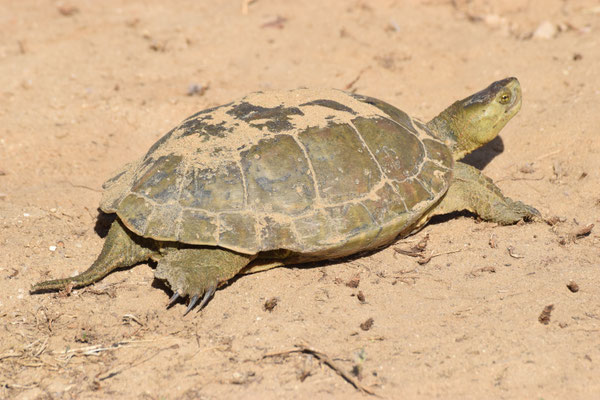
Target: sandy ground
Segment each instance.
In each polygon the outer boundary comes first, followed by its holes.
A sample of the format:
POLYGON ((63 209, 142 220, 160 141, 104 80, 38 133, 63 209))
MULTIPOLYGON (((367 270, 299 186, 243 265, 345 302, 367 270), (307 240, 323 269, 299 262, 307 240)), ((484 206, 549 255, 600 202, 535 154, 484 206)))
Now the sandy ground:
POLYGON ((128 398, 158 399, 283 398, 369 398, 341 377, 334 368, 383 398, 590 398, 600 396, 600 274, 598 225, 600 212, 600 2, 547 0, 363 1, 252 1, 244 11, 242 1, 132 1, 118 0, 65 2, 25 0, 0 2, 0 397, 13 399, 128 398), (523 108, 495 141, 467 159, 495 180, 507 195, 536 206, 550 222, 501 227, 465 215, 435 221, 415 236, 367 256, 300 268, 280 268, 236 279, 219 291, 205 310, 182 317, 184 302, 166 311, 169 290, 153 279, 153 266, 145 264, 114 272, 96 285, 67 294, 28 295, 32 282, 82 271, 95 259, 102 245, 97 207, 103 182, 119 166, 142 155, 153 142, 192 112, 236 99, 250 91, 302 87, 336 87, 381 98, 427 121, 452 102, 507 76, 519 77, 524 93, 523 108), (426 253, 436 255, 427 264, 396 253, 396 246, 409 247, 429 235, 426 253), (278 299, 272 311, 265 310, 266 299, 278 299), (542 311, 552 304, 550 313, 540 322, 542 311))

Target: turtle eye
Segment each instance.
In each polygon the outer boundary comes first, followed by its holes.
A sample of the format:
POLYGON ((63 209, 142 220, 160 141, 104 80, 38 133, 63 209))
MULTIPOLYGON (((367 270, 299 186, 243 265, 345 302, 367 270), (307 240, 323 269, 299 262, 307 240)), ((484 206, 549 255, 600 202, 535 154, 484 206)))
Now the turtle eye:
POLYGON ((499 98, 499 102, 502 104, 506 104, 510 102, 511 96, 509 92, 505 92, 501 94, 499 98))

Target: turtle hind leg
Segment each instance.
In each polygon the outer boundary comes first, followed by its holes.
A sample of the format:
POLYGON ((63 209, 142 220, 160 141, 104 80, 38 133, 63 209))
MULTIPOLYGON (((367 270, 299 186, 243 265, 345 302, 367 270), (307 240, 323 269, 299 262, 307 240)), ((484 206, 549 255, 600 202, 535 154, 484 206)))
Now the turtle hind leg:
POLYGON ((473 212, 483 219, 505 225, 513 224, 522 220, 539 220, 541 216, 538 210, 519 201, 515 201, 503 195, 499 188, 479 170, 467 164, 457 162, 454 168, 454 176, 447 194, 433 210, 431 216, 445 214, 457 211, 467 210, 473 212))
POLYGON ((158 264, 155 273, 155 278, 166 280, 174 293, 168 306, 172 305, 180 296, 190 298, 188 307, 184 315, 188 313, 200 298, 199 310, 203 307, 210 299, 219 285, 234 277, 256 257, 252 255, 247 255, 215 247, 190 247, 188 248, 172 248, 158 260, 158 264))
POLYGON ((84 272, 76 276, 68 278, 46 281, 38 283, 32 286, 30 293, 40 292, 54 290, 61 290, 71 284, 75 287, 79 287, 86 286, 100 280, 113 270, 122 267, 130 266, 140 262, 148 260, 152 255, 157 254, 154 241, 136 236, 131 233, 123 226, 121 222, 117 218, 112 224, 106 237, 102 251, 94 263, 84 272))

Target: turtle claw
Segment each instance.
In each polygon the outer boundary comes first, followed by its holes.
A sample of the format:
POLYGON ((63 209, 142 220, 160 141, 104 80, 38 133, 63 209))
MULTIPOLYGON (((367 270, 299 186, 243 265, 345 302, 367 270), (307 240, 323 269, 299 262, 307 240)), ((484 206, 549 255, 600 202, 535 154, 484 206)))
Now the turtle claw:
POLYGON ((214 294, 216 289, 216 287, 214 284, 213 286, 209 287, 206 291, 201 302, 198 307, 198 311, 202 310, 203 308, 214 294))
MULTIPOLYGON (((203 308, 213 296, 216 290, 216 285, 213 285, 206 290, 202 299, 198 306, 198 311, 202 310, 203 308)), ((190 300, 189 304, 185 312, 184 311, 184 316, 188 314, 194 307, 198 301, 199 299, 199 295, 194 295, 190 300)))
POLYGON ((180 296, 181 295, 177 292, 175 292, 169 300, 169 301, 166 308, 168 309, 174 305, 177 300, 180 296))
POLYGON ((199 296, 198 295, 194 295, 191 299, 187 308, 183 315, 184 316, 186 316, 191 310, 197 302, 199 298, 199 296))

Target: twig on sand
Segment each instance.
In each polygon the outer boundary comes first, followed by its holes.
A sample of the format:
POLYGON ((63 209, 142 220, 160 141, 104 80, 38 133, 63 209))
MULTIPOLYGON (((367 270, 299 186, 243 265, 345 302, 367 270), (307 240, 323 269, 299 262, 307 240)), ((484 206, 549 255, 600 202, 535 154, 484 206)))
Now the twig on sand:
POLYGON ((557 150, 547 153, 536 158, 536 161, 539 161, 545 158, 558 154, 563 151, 560 149, 558 150, 557 150))
POLYGON ((241 9, 242 14, 244 15, 248 15, 249 10, 249 6, 250 4, 255 2, 257 0, 242 0, 241 9))
POLYGON ((111 378, 127 370, 138 366, 150 360, 156 356, 163 351, 169 349, 173 348, 173 346, 169 346, 156 351, 151 355, 143 359, 128 365, 112 369, 104 373, 98 374, 95 378, 95 382, 103 381, 111 378))
POLYGON ((576 229, 570 232, 568 236, 569 236, 570 241, 574 242, 578 239, 589 235, 594 227, 596 225, 592 224, 588 224, 588 225, 583 226, 576 229))
POLYGON ((354 93, 356 91, 356 87, 355 89, 354 86, 359 80, 362 76, 364 72, 370 69, 370 66, 368 66, 359 71, 357 75, 352 81, 345 85, 344 90, 346 90, 350 91, 354 93))
POLYGON ((120 341, 108 346, 104 345, 96 345, 58 351, 53 351, 52 354, 57 355, 64 355, 66 360, 78 355, 89 356, 94 356, 106 351, 112 351, 120 348, 145 342, 152 342, 155 340, 142 340, 138 341, 120 341))
POLYGON ((13 383, 6 381, 0 381, 0 387, 4 387, 8 389, 13 389, 28 390, 37 387, 39 384, 39 382, 34 382, 27 384, 21 384, 13 383))
POLYGON ((514 247, 512 246, 508 246, 507 249, 509 255, 514 258, 519 259, 525 258, 526 257, 516 252, 514 247))
POLYGON ((428 256, 422 256, 417 262, 422 265, 427 264, 432 258, 437 257, 443 255, 458 253, 464 250, 460 249, 457 249, 459 250, 455 250, 432 254, 428 256))
POLYGON ((540 177, 535 178, 515 177, 511 175, 510 177, 502 178, 494 181, 497 183, 505 181, 540 181, 544 179, 544 175, 543 175, 540 177))
POLYGON ((421 265, 427 264, 432 258, 437 257, 443 255, 457 253, 462 251, 462 249, 438 253, 431 253, 428 257, 424 253, 426 249, 429 238, 429 234, 427 234, 415 245, 408 249, 404 249, 400 247, 394 247, 393 249, 396 253, 404 255, 418 258, 417 262, 421 265))
POLYGON ((262 358, 277 357, 284 357, 294 353, 300 353, 309 354, 315 357, 337 373, 345 380, 358 390, 371 395, 376 395, 374 391, 364 386, 356 379, 353 376, 346 372, 339 366, 326 354, 313 348, 303 344, 295 345, 296 349, 281 352, 264 354, 262 358))

